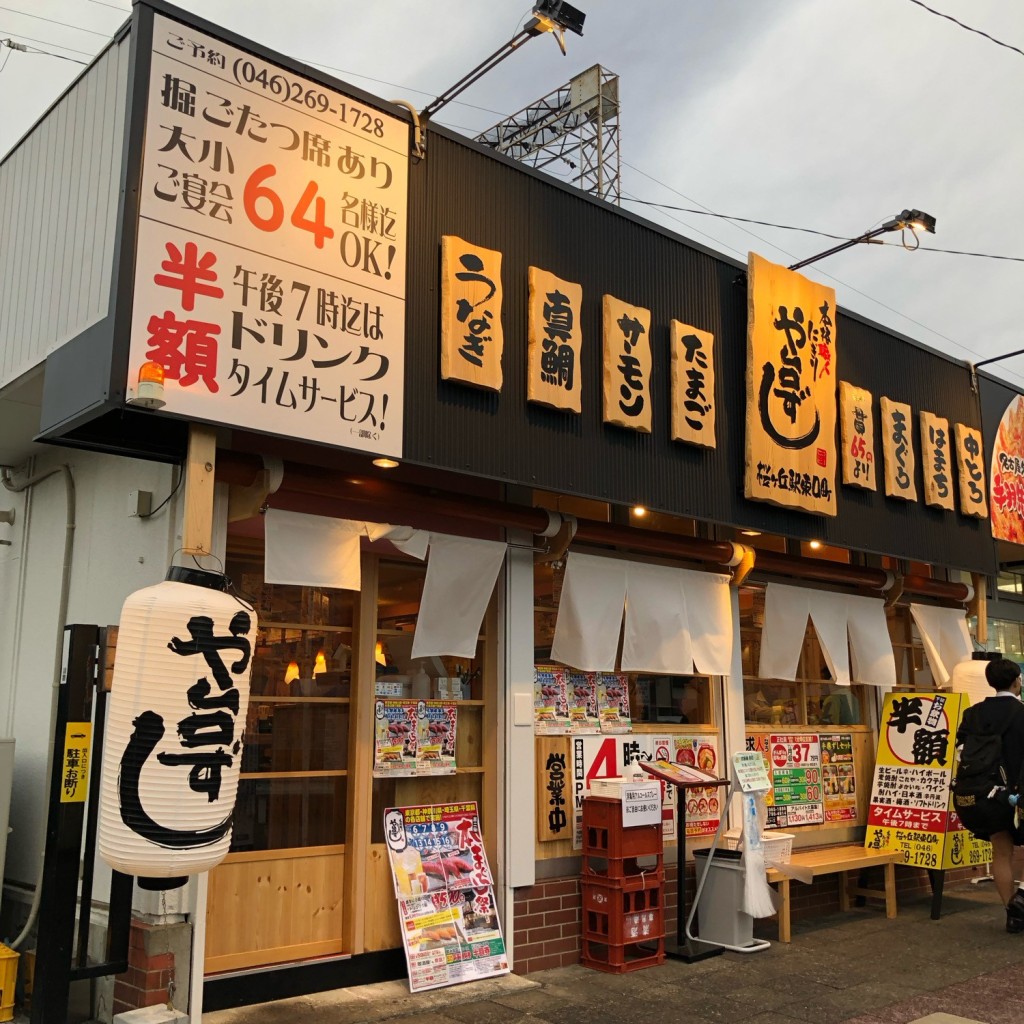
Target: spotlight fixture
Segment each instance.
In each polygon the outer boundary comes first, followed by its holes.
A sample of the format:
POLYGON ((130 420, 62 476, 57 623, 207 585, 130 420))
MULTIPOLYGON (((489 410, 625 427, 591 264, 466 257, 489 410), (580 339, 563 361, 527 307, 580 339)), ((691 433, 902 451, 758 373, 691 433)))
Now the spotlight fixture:
POLYGON ((750 537, 757 537, 761 535, 761 531, 753 530, 742 530, 741 533, 743 536, 750 537))
POLYGON ((397 460, 387 457, 380 457, 372 460, 374 466, 383 469, 390 469, 397 468, 400 464, 397 460))
POLYGON ((822 542, 818 540, 811 540, 809 543, 809 547, 813 550, 819 550, 822 546, 822 542))
MULTIPOLYGON (((894 231, 910 231, 917 242, 917 231, 935 233, 936 218, 919 210, 913 209, 905 209, 901 213, 887 221, 879 227, 871 230, 855 238, 843 242, 825 251, 789 266, 789 270, 796 270, 851 247, 860 243, 869 243, 881 234, 894 231)), ((918 248, 919 243, 912 246, 904 246, 911 250, 918 248)))
POLYGON ((647 514, 647 508, 641 505, 635 505, 631 510, 632 516, 639 518, 645 517, 647 514))

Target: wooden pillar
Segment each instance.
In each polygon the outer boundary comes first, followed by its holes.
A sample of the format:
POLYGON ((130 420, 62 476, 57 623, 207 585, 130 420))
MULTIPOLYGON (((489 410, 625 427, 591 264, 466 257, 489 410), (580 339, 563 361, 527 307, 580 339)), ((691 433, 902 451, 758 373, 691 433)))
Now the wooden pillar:
POLYGON ((968 613, 977 615, 976 641, 983 646, 988 642, 987 621, 987 577, 979 573, 972 573, 972 583, 974 590, 974 597, 968 608, 968 613))
POLYGON ((205 425, 191 424, 189 432, 189 442, 186 466, 182 551, 188 555, 211 554, 213 549, 214 476, 216 459, 216 434, 214 428, 205 425))

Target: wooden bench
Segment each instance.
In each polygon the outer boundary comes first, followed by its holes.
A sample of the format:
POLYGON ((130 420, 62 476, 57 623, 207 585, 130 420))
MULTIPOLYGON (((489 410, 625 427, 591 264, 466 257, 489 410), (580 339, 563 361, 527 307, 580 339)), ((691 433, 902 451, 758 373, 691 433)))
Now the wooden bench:
MULTIPOLYGON (((902 852, 866 850, 860 845, 850 844, 813 849, 793 851, 789 864, 800 869, 811 878, 840 872, 840 907, 844 912, 850 909, 849 873, 873 866, 884 866, 885 883, 884 890, 869 889, 858 887, 852 888, 852 894, 872 898, 885 898, 886 918, 895 918, 897 913, 894 866, 902 860, 902 852)), ((779 922, 779 942, 791 942, 790 893, 791 879, 774 867, 768 867, 767 876, 769 883, 777 883, 781 902, 778 914, 779 922)))

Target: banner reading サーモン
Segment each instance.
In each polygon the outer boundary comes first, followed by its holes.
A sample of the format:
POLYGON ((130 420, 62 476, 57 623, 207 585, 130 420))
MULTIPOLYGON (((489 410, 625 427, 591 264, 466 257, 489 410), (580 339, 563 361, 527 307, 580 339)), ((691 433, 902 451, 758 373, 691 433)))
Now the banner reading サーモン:
POLYGON ((960 693, 888 693, 885 698, 865 840, 867 849, 890 849, 902 852, 905 864, 937 870, 981 864, 991 860, 990 844, 975 839, 966 831, 952 807, 951 782, 953 776, 956 732, 970 697, 960 693))
POLYGON ((129 398, 144 362, 157 362, 164 372, 167 413, 398 457, 402 451, 408 126, 404 122, 158 13, 154 25, 142 165, 128 380, 129 398))
POLYGON ((745 497, 826 515, 836 516, 836 307, 834 291, 751 253, 748 268, 748 312, 746 450, 745 497))

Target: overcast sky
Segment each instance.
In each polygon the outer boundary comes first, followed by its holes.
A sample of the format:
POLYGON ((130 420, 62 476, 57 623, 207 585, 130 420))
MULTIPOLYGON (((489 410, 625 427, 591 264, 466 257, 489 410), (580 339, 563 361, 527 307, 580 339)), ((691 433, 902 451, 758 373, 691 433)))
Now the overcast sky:
MULTIPOLYGON (((596 62, 620 76, 623 196, 856 236, 910 206, 932 213, 938 220, 937 235, 924 237, 924 245, 1024 258, 1024 57, 904 0, 576 0, 587 16, 583 37, 567 36, 567 58, 547 36, 532 40, 442 112, 437 120, 471 136, 551 91, 596 62)), ((180 6, 297 59, 339 69, 332 74, 387 99, 403 98, 421 108, 514 34, 529 13, 527 0, 291 0, 186 0, 180 6)), ((858 246, 804 271, 835 287, 839 304, 966 362, 1024 348, 1024 263, 877 246, 858 246)), ((0 35, 83 61, 99 50, 128 14, 128 0, 2 0, 0 35)), ((0 155, 6 152, 82 69, 68 60, 0 48, 0 155)), ((828 239, 765 227, 742 229, 722 220, 637 205, 624 199, 622 206, 738 259, 751 250, 788 264, 834 245, 828 239)), ((1024 4, 1017 0, 927 0, 929 5, 1024 51, 1024 4)), ((1024 388, 1024 356, 991 368, 1024 388)))

